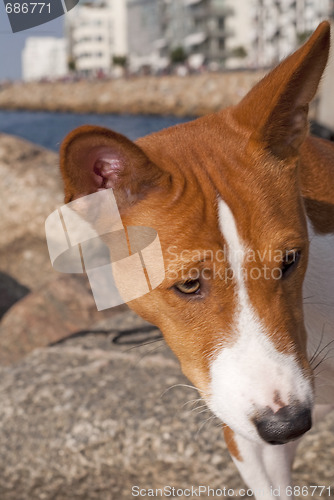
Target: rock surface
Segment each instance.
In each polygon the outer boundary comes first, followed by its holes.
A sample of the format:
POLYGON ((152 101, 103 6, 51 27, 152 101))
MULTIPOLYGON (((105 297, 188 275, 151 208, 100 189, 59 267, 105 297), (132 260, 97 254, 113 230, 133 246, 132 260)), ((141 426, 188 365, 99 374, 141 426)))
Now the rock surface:
MULTIPOLYGON (((0 369, 0 385, 1 399, 0 412, 1 442, 0 453, 2 468, 0 479, 0 500, 130 500, 133 485, 144 489, 168 486, 185 489, 202 485, 214 488, 233 488, 236 493, 244 486, 229 456, 222 438, 221 424, 202 405, 197 392, 187 386, 189 382, 182 376, 177 362, 162 341, 141 347, 135 347, 111 344, 114 332, 135 327, 145 330, 146 324, 130 312, 123 312, 98 324, 96 328, 110 333, 94 333, 68 340, 56 346, 36 351, 13 367, 0 369)), ((301 486, 332 484, 333 476, 334 419, 330 416, 317 429, 310 432, 301 444, 294 471, 294 481, 301 486)), ((330 494, 318 491, 313 496, 307 495, 302 498, 328 499, 330 494)), ((206 500, 213 497, 205 493, 200 497, 206 500)), ((154 331, 147 335, 148 342, 154 331)), ((177 498, 186 499, 184 494, 177 498)))
MULTIPOLYGON (((56 342, 88 327, 98 321, 115 313, 116 309, 101 311, 97 310, 88 281, 83 275, 57 275, 37 291, 29 294, 16 302, 4 316, 0 324, 0 365, 5 365, 16 362, 35 348, 47 346, 56 342)), ((126 305, 117 307, 117 311, 125 309, 126 305)))
POLYGON ((26 287, 17 282, 17 281, 7 274, 3 272, 0 272, 0 320, 6 312, 9 309, 18 301, 28 294, 30 290, 26 287))
POLYGON ((98 312, 89 286, 85 277, 58 273, 52 268, 46 242, 44 223, 49 214, 62 204, 63 198, 57 155, 21 139, 0 134, 0 192, 1 206, 0 231, 0 315, 2 319, 0 325, 0 366, 16 361, 35 348, 45 346, 80 330, 88 327, 99 319, 112 315, 114 311, 98 312))
POLYGON ((200 75, 180 77, 176 76, 154 77, 136 77, 106 81, 84 81, 63 83, 17 83, 4 87, 0 92, 0 109, 18 109, 105 113, 158 114, 171 114, 179 116, 201 115, 219 110, 224 107, 237 103, 258 80, 263 76, 264 72, 260 71, 254 72, 246 71, 221 74, 208 73, 200 75))
POLYGON ((44 222, 47 217, 58 205, 62 204, 63 198, 61 183, 58 166, 58 158, 56 154, 23 140, 4 134, 0 134, 0 193, 1 207, 0 230, 0 269, 13 277, 20 283, 32 290, 36 290, 50 278, 54 276, 54 272, 51 266, 45 238, 44 222))

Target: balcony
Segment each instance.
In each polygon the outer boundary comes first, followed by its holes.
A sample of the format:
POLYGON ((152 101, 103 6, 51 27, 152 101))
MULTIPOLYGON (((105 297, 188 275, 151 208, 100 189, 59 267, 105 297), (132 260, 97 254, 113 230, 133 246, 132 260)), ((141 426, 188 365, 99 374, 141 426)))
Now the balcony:
POLYGON ((206 59, 210 61, 223 62, 229 57, 229 53, 226 49, 222 49, 216 48, 215 49, 211 48, 207 48, 202 51, 202 52, 206 59))
POLYGON ((214 38, 227 38, 235 35, 235 31, 231 29, 227 28, 218 28, 220 27, 212 29, 207 30, 207 33, 209 37, 214 38))
POLYGON ((192 17, 196 20, 202 20, 207 18, 219 16, 224 17, 230 16, 234 14, 234 10, 233 8, 228 6, 224 7, 220 7, 206 6, 208 7, 197 8, 192 9, 191 14, 192 17))
POLYGON ((206 33, 202 32, 197 32, 199 33, 193 33, 185 37, 184 42, 185 47, 199 46, 200 45, 205 41, 207 37, 206 33))
POLYGON ((187 7, 195 5, 197 5, 203 1, 204 0, 183 0, 184 5, 187 7))

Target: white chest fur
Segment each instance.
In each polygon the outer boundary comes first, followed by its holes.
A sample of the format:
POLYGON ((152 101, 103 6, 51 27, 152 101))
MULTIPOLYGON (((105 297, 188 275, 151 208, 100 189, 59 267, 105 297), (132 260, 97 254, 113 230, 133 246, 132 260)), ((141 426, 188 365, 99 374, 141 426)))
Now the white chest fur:
POLYGON ((319 366, 315 369, 316 381, 316 403, 334 403, 334 234, 322 236, 316 234, 310 222, 308 221, 310 248, 309 262, 303 289, 305 322, 308 334, 308 352, 310 358, 317 350, 318 354, 312 362, 313 368, 323 359, 319 366))

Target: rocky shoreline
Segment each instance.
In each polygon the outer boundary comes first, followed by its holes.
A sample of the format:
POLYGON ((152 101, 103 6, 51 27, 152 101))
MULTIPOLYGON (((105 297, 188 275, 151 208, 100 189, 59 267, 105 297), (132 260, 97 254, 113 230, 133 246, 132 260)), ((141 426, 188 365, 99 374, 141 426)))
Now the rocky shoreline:
MULTIPOLYGON (((167 485, 182 489, 207 485, 215 489, 224 488, 233 489, 237 494, 224 497, 232 500, 244 486, 230 458, 222 436, 221 423, 210 418, 210 412, 202 408, 202 403, 181 372, 178 363, 162 339, 152 344, 158 333, 124 306, 98 313, 84 277, 60 274, 51 268, 44 233, 44 220, 62 201, 63 197, 56 154, 13 136, 0 134, 0 196, 3 208, 0 226, 0 413, 1 438, 0 458, 3 465, 0 477, 0 500, 130 500, 134 484, 144 488, 163 488, 167 485), (123 342, 114 340, 123 334, 123 342)), ((309 490, 308 499, 321 500, 332 498, 334 492, 327 489, 333 480, 334 415, 329 415, 324 421, 307 434, 299 448, 293 471, 294 483, 309 490), (312 498, 310 484, 319 486, 312 498), (321 495, 322 484, 327 487, 321 495)))
POLYGON ((244 71, 219 74, 211 73, 181 77, 177 76, 151 77, 134 77, 114 80, 65 82, 14 83, 0 87, 0 109, 14 110, 19 109, 31 110, 64 111, 80 113, 107 113, 148 114, 186 116, 197 116, 217 111, 226 106, 236 104, 263 75, 264 71, 244 71))

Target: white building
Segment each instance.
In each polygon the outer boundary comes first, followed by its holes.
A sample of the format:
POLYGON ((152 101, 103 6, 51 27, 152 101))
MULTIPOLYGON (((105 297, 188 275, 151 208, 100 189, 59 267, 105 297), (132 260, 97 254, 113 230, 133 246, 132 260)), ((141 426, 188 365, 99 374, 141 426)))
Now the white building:
POLYGON ((44 78, 53 79, 62 77, 67 74, 67 63, 66 40, 61 38, 47 37, 30 37, 26 39, 25 46, 22 52, 22 78, 26 81, 39 80, 44 78))
POLYGON ((66 29, 68 44, 69 58, 77 71, 85 75, 108 74, 115 74, 114 56, 126 57, 130 70, 137 71, 146 67, 158 72, 168 66, 171 54, 181 47, 187 56, 187 65, 198 70, 202 65, 211 68, 246 68, 269 67, 276 63, 294 50, 315 28, 319 22, 330 15, 332 0, 81 0, 80 4, 66 15, 66 29))
POLYGON ((160 61, 168 59, 173 50, 181 47, 187 56, 187 64, 194 68, 204 65, 210 68, 252 68, 272 66, 291 52, 306 39, 322 20, 330 16, 334 0, 128 0, 129 22, 129 44, 131 61, 136 57, 139 62, 144 61, 154 69, 159 61, 154 59, 155 52, 160 49, 160 61), (141 33, 145 28, 146 34, 141 33))
POLYGON ((162 30, 163 18, 162 5, 160 0, 128 0, 127 6, 128 39, 129 61, 129 67, 130 71, 135 73, 143 68, 149 68, 154 71, 158 71, 164 69, 169 63, 169 59, 166 54, 162 54, 162 49, 166 46, 166 41, 160 39, 163 34, 162 30))
POLYGON ((226 25, 232 34, 227 39, 226 48, 230 55, 225 66, 232 68, 240 66, 255 67, 266 67, 271 66, 288 55, 309 36, 321 21, 329 17, 331 10, 331 0, 251 0, 246 2, 242 0, 226 0, 233 7, 234 13, 226 19, 226 25), (247 55, 243 59, 233 56, 233 52, 240 53, 241 46, 247 55))
POLYGON ((69 43, 69 57, 73 62, 77 71, 86 74, 97 74, 100 72, 107 74, 111 72, 113 64, 113 57, 118 56, 123 57, 127 55, 127 31, 126 0, 105 0, 107 1, 83 2, 66 15, 66 32, 69 43))
POLYGON ((117 56, 123 56, 127 55, 128 51, 128 39, 127 6, 127 0, 108 0, 112 12, 113 42, 112 46, 113 54, 117 56))

